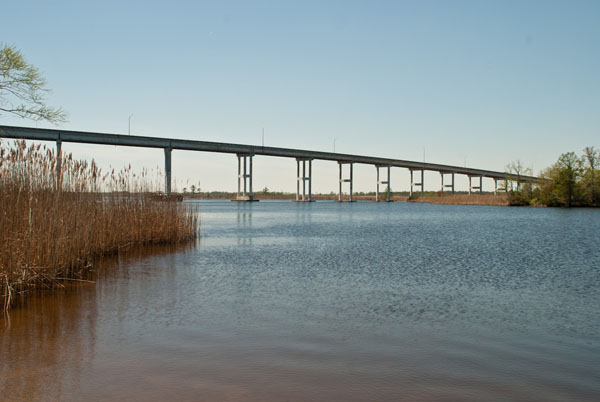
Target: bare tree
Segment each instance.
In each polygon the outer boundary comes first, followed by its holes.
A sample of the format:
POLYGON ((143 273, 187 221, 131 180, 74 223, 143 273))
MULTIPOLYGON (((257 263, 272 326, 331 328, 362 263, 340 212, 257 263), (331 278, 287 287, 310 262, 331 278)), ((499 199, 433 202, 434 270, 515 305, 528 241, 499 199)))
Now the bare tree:
POLYGON ((596 197, 596 193, 595 189, 596 185, 595 171, 598 167, 600 160, 600 152, 592 146, 584 148, 584 154, 582 158, 584 163, 587 164, 586 175, 586 186, 589 191, 591 198, 592 205, 597 202, 596 197))
POLYGON ((531 169, 525 167, 523 163, 519 160, 518 160, 511 163, 507 164, 505 168, 507 175, 507 180, 513 181, 517 181, 517 191, 519 190, 520 184, 520 177, 524 175, 531 175, 532 173, 531 169))
POLYGON ((67 115, 61 108, 55 108, 47 105, 45 96, 50 90, 46 88, 46 81, 38 69, 27 62, 19 50, 12 46, 5 45, 0 48, 0 113, 3 112, 38 121, 44 120, 56 124, 66 121, 67 115))

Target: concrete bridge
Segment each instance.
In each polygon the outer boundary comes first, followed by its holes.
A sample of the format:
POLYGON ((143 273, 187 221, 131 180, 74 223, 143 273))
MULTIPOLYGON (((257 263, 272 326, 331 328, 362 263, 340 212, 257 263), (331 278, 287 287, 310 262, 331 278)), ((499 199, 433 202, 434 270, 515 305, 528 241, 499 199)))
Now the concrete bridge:
POLYGON ((339 167, 339 179, 338 200, 342 201, 343 185, 347 183, 349 187, 350 201, 353 201, 353 164, 366 164, 374 166, 377 172, 376 187, 376 200, 380 200, 380 185, 387 185, 385 201, 390 201, 390 180, 391 168, 407 168, 410 172, 410 195, 416 190, 423 194, 425 190, 424 171, 439 171, 441 182, 440 190, 455 193, 455 175, 461 174, 469 177, 469 193, 483 191, 483 178, 494 180, 494 193, 498 192, 498 181, 516 181, 518 185, 525 182, 536 183, 541 180, 533 176, 516 176, 502 172, 439 164, 366 156, 274 147, 151 137, 51 129, 45 129, 0 125, 0 138, 24 139, 56 142, 58 153, 63 142, 157 148, 163 148, 165 157, 165 193, 171 194, 171 159, 173 150, 212 152, 236 154, 238 162, 238 193, 236 201, 254 201, 252 185, 253 177, 253 156, 258 155, 291 158, 295 158, 297 163, 297 188, 296 201, 312 201, 311 187, 312 179, 312 160, 324 160, 337 162, 339 167), (379 174, 383 168, 385 179, 379 174))

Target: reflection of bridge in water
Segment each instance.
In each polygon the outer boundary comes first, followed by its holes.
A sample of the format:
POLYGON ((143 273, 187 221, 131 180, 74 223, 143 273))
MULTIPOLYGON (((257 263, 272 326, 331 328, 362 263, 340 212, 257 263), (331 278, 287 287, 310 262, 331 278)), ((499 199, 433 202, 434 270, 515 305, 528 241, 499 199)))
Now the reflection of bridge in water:
POLYGON ((410 170, 410 195, 417 189, 423 194, 425 190, 424 171, 438 171, 441 177, 441 192, 447 190, 454 194, 455 186, 455 174, 467 175, 469 179, 469 195, 475 191, 483 193, 483 179, 488 178, 494 180, 494 193, 498 193, 498 181, 504 181, 505 185, 509 181, 517 181, 517 188, 521 182, 537 183, 540 179, 533 176, 515 176, 505 172, 494 171, 431 163, 346 154, 283 148, 189 140, 125 135, 50 129, 44 129, 10 126, 0 126, 0 137, 32 140, 55 141, 59 153, 63 142, 157 148, 164 148, 165 162, 165 192, 171 194, 171 155, 173 150, 199 151, 236 154, 238 161, 238 193, 235 201, 254 201, 252 185, 253 177, 253 159, 254 155, 295 158, 297 163, 297 188, 296 201, 312 201, 312 160, 324 160, 337 162, 339 167, 339 179, 338 200, 342 202, 342 189, 344 182, 349 184, 349 200, 353 201, 353 164, 367 164, 375 166, 377 172, 376 189, 376 200, 380 200, 380 185, 387 185, 385 201, 390 201, 390 176, 392 167, 405 168, 410 170), (347 176, 343 175, 343 165, 348 165, 347 176), (386 174, 385 181, 380 178, 381 168, 386 174), (419 181, 414 180, 415 172, 419 181), (449 183, 445 181, 445 177, 449 179, 449 183))

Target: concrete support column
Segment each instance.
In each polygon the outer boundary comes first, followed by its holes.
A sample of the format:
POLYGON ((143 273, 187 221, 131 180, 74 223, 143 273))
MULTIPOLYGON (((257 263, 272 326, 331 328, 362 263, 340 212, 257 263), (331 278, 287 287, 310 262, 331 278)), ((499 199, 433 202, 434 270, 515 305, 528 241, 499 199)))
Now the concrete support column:
POLYGON ((308 202, 312 201, 312 160, 308 159, 297 158, 297 185, 296 202, 308 202), (302 195, 300 198, 300 186, 302 186, 302 195), (307 171, 306 167, 308 161, 308 177, 307 175, 307 171), (308 197, 306 191, 307 183, 308 185, 308 197), (301 164, 302 166, 302 175, 301 172, 301 164))
POLYGON ((306 162, 304 159, 302 162, 302 201, 305 201, 306 199, 306 162))
POLYGON ((350 185, 350 202, 354 201, 353 200, 353 165, 354 164, 350 163, 350 177, 349 181, 350 185))
POLYGON ((243 194, 241 195, 246 196, 247 188, 247 180, 246 180, 248 176, 247 173, 247 157, 243 155, 243 194))
POLYGON ((380 192, 380 188, 379 186, 383 184, 387 185, 386 196, 386 202, 390 202, 391 193, 390 184, 390 177, 391 167, 389 166, 375 166, 376 168, 376 176, 377 180, 376 193, 376 197, 375 201, 377 202, 381 200, 379 196, 380 192), (383 181, 384 180, 380 180, 380 168, 383 168, 387 168, 387 180, 383 181))
POLYGON ((308 190, 308 201, 311 202, 312 202, 312 159, 309 159, 309 171, 308 190))
POLYGON ((338 198, 338 202, 341 202, 342 200, 342 185, 343 181, 342 178, 342 165, 339 161, 338 163, 339 171, 339 185, 338 198))
POLYGON ((441 181, 442 191, 443 193, 446 188, 450 188, 452 194, 454 194, 455 188, 454 190, 455 176, 455 172, 449 173, 440 172, 441 176, 441 181), (445 184, 444 181, 444 174, 450 174, 451 176, 451 183, 449 184, 445 184))
POLYGON ((497 195, 498 191, 498 179, 494 178, 494 195, 497 195))
POLYGON ((375 201, 378 202, 379 200, 379 186, 380 182, 379 173, 379 168, 380 167, 376 166, 376 184, 377 182, 376 189, 376 197, 375 201))
POLYGON ((238 162, 238 189, 237 196, 233 201, 255 201, 253 198, 253 155, 243 154, 237 154, 238 162))
POLYGON ((479 193, 482 194, 482 190, 483 188, 482 184, 483 176, 478 176, 479 180, 479 186, 473 186, 472 183, 472 176, 469 175, 469 194, 472 194, 472 191, 475 190, 479 190, 479 193))
POLYGON ((297 165, 297 173, 296 177, 297 181, 296 202, 300 201, 299 200, 300 188, 300 179, 301 181, 300 172, 300 162, 302 162, 298 159, 296 159, 297 165))
POLYGON ((170 148, 164 148, 165 162, 165 193, 168 195, 172 194, 171 193, 171 158, 172 148, 168 147, 170 148))
POLYGON ((349 183, 350 191, 349 196, 350 194, 350 200, 348 201, 352 202, 353 200, 353 163, 349 162, 339 162, 338 160, 339 170, 339 186, 338 201, 342 202, 342 185, 345 181, 349 183), (348 164, 350 169, 349 174, 349 179, 343 179, 342 170, 342 165, 344 164, 348 164))
POLYGON ((239 155, 237 155, 238 163, 238 179, 237 194, 237 198, 241 197, 240 196, 241 186, 241 156, 239 155))
POLYGON ((440 172, 441 180, 441 190, 440 190, 442 194, 444 191, 444 173, 442 172, 440 172))
POLYGON ((413 169, 410 169, 410 195, 411 197, 414 191, 414 186, 420 186, 421 190, 421 196, 424 196, 424 169, 420 169, 421 175, 421 182, 419 183, 415 183, 413 179, 413 169))
POLYGON ((57 151, 56 156, 56 184, 57 190, 61 188, 62 179, 61 181, 62 167, 62 140, 58 139, 56 142, 57 151))
POLYGON ((253 199, 253 156, 251 155, 249 155, 249 166, 250 170, 249 175, 249 200, 252 201, 253 199))
POLYGON ((391 175, 390 177, 391 172, 391 168, 389 165, 387 168, 387 202, 390 202, 391 200, 391 175))

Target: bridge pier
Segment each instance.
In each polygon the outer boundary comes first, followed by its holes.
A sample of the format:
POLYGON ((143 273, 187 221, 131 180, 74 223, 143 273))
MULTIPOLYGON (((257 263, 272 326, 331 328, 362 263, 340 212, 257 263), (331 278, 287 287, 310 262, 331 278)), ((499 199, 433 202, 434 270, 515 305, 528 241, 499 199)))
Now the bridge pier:
POLYGON ((482 194, 483 190, 482 192, 483 187, 482 186, 482 182, 483 176, 473 176, 469 175, 469 194, 472 194, 472 190, 479 190, 479 193, 482 194), (472 183, 472 178, 474 177, 479 177, 479 186, 473 186, 472 183))
POLYGON ((339 171, 339 186, 338 201, 342 203, 342 185, 344 182, 348 182, 350 187, 349 193, 350 197, 349 202, 353 202, 353 162, 344 162, 338 161, 339 171), (350 169, 349 174, 350 175, 348 179, 343 179, 342 168, 344 164, 348 164, 350 169))
POLYGON ((238 162, 238 184, 237 197, 231 201, 249 202, 254 201, 258 201, 253 198, 253 189, 252 185, 253 175, 253 154, 237 154, 238 162), (243 179, 243 192, 241 185, 243 179))
POLYGON ((312 193, 311 189, 312 185, 312 159, 296 158, 297 166, 297 183, 296 202, 312 202, 312 193), (308 197, 306 197, 306 184, 308 181, 308 197), (306 176, 306 162, 308 162, 308 176, 306 176), (302 195, 300 198, 300 183, 302 183, 302 195), (300 165, 302 165, 302 175, 300 169, 300 165))
POLYGON ((414 187, 416 186, 420 186, 421 192, 421 196, 424 196, 424 169, 417 170, 421 172, 421 182, 419 183, 415 183, 413 177, 413 173, 414 169, 409 169, 410 171, 410 196, 412 196, 414 191, 414 187))
POLYGON ((168 147, 169 148, 164 148, 165 162, 165 193, 168 195, 172 194, 171 193, 171 158, 172 148, 168 147))
POLYGON ((61 189, 61 181, 62 159, 62 140, 58 139, 56 142, 57 153, 56 156, 56 183, 57 189, 61 189))
POLYGON ((441 178, 441 192, 443 193, 446 187, 451 189, 451 193, 454 194, 455 190, 454 186, 455 182, 455 173, 450 173, 451 175, 451 184, 444 184, 444 174, 449 174, 444 172, 440 172, 441 178))
POLYGON ((376 195, 375 201, 378 202, 380 201, 379 197, 380 191, 379 192, 380 187, 378 187, 382 184, 387 184, 386 197, 386 202, 390 202, 391 193, 390 184, 390 175, 391 167, 389 166, 382 166, 376 165, 377 178, 376 195), (380 180, 380 168, 387 168, 387 179, 384 181, 380 180))

